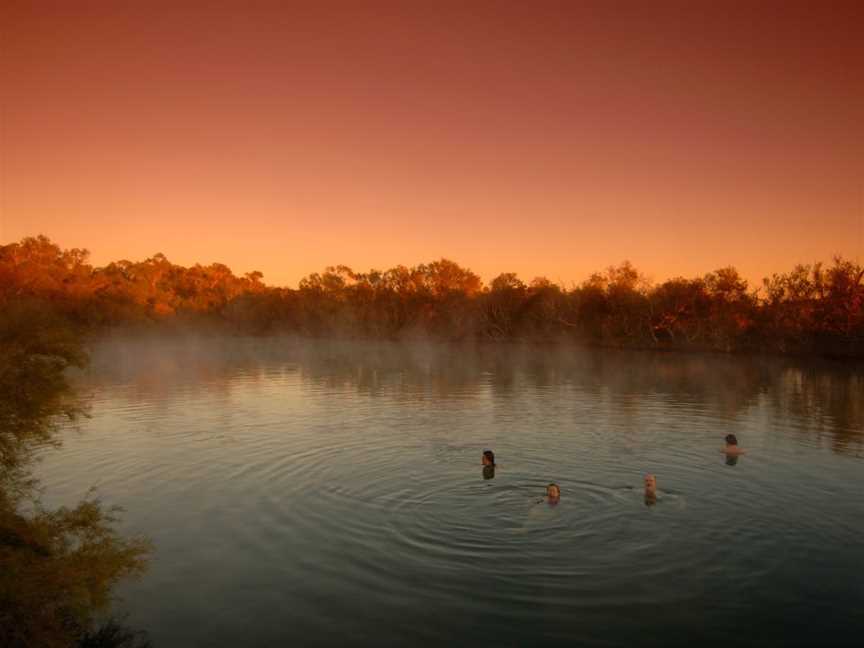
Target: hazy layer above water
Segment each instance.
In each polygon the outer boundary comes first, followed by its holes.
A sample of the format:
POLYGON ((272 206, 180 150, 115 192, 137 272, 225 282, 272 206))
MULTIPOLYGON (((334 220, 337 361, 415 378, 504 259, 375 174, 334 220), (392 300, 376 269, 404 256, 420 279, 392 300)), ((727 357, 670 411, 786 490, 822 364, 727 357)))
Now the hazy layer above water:
POLYGON ((77 382, 92 394, 92 417, 43 463, 48 496, 62 501, 97 483, 106 500, 125 506, 128 527, 153 537, 158 551, 147 577, 125 592, 135 626, 147 628, 159 646, 267 644, 344 645, 543 643, 614 645, 774 641, 787 644, 827 637, 852 645, 860 634, 863 572, 856 540, 864 531, 862 470, 864 386, 861 374, 840 364, 797 364, 739 357, 587 351, 564 347, 359 344, 244 338, 106 340, 95 347, 92 366, 77 382), (736 433, 749 453, 731 467, 719 451, 724 434, 736 433), (646 506, 639 489, 644 472, 657 473, 661 497, 656 506, 646 506), (550 480, 561 484, 563 498, 556 508, 537 503, 550 480), (492 480, 480 470, 480 451, 493 447, 500 463, 492 480))
POLYGON ((501 344, 469 345, 323 341, 314 342, 295 338, 253 338, 172 337, 115 339, 98 344, 83 384, 122 391, 125 400, 170 399, 199 390, 229 394, 234 385, 267 380, 274 370, 297 374, 304 382, 326 388, 355 390, 357 394, 412 399, 508 397, 523 388, 539 389, 566 386, 589 390, 597 389, 622 398, 651 394, 702 403, 725 417, 742 413, 762 399, 777 411, 807 416, 820 443, 829 443, 833 450, 861 455, 864 438, 864 370, 843 362, 786 360, 776 358, 701 354, 634 352, 584 349, 572 346, 501 344))

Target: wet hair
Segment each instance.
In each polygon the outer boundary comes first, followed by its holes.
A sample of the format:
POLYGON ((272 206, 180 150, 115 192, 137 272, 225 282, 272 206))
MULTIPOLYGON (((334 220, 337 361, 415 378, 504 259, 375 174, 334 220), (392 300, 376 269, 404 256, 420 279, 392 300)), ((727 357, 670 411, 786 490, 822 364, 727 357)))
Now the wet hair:
POLYGON ((494 467, 495 464, 495 459, 494 452, 490 450, 484 450, 483 452, 483 456, 487 458, 494 467))
POLYGON ((725 442, 730 445, 737 445, 738 442, 736 436, 733 434, 728 434, 725 438, 725 442))

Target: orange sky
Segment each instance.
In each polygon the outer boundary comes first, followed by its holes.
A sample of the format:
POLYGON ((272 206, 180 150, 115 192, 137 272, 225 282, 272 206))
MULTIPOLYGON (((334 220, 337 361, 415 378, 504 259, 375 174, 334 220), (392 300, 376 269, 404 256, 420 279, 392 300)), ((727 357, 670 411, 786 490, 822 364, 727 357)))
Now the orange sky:
POLYGON ((177 263, 222 261, 238 272, 260 269, 268 283, 295 285, 301 276, 338 262, 363 270, 449 257, 488 278, 505 270, 569 283, 626 258, 658 281, 672 275, 693 276, 733 263, 750 279, 836 254, 864 258, 858 232, 864 201, 864 2, 459 2, 344 3, 185 2, 7 2, 0 8, 0 64, 2 103, 0 243, 43 232, 65 247, 88 247, 96 264, 120 258, 141 259, 160 251, 177 263))

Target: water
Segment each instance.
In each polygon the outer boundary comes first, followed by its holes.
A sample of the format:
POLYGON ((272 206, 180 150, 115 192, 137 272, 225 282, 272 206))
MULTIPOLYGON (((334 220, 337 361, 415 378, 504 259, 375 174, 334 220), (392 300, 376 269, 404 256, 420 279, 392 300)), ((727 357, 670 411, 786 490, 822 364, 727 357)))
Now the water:
POLYGON ((76 381, 91 396, 92 418, 65 433, 63 449, 46 451, 40 466, 48 504, 73 503, 95 485, 105 502, 124 506, 123 531, 150 535, 157 549, 145 578, 120 589, 130 625, 146 629, 157 647, 412 645, 860 645, 864 613, 864 374, 838 365, 677 354, 624 353, 548 348, 320 343, 242 339, 108 341, 95 347, 93 366, 76 381), (748 453, 731 466, 719 450, 726 433, 736 433, 748 453), (640 489, 645 472, 657 474, 660 500, 647 507, 640 489), (499 465, 493 479, 484 479, 480 451, 493 448, 499 465), (539 502, 549 481, 559 482, 563 494, 558 507, 539 502))

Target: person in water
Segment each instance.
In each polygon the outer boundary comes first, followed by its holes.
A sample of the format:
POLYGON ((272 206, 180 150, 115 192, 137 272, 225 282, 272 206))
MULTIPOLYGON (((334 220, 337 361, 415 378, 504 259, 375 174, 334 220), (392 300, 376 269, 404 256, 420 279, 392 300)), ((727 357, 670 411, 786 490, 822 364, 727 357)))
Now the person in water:
POLYGON ((548 504, 553 505, 557 505, 560 500, 560 487, 554 483, 550 483, 547 487, 546 491, 548 504))
POLYGON ((725 444, 724 453, 728 456, 737 456, 745 453, 745 451, 738 446, 738 442, 737 437, 733 434, 728 434, 725 438, 725 444))
POLYGON ((650 506, 656 503, 657 499, 657 483, 656 476, 652 474, 647 474, 644 479, 644 493, 646 506, 650 506))
POLYGON ((495 478, 495 468, 496 468, 494 452, 488 449, 483 451, 482 458, 482 464, 483 466, 482 471, 483 479, 487 480, 495 478))

